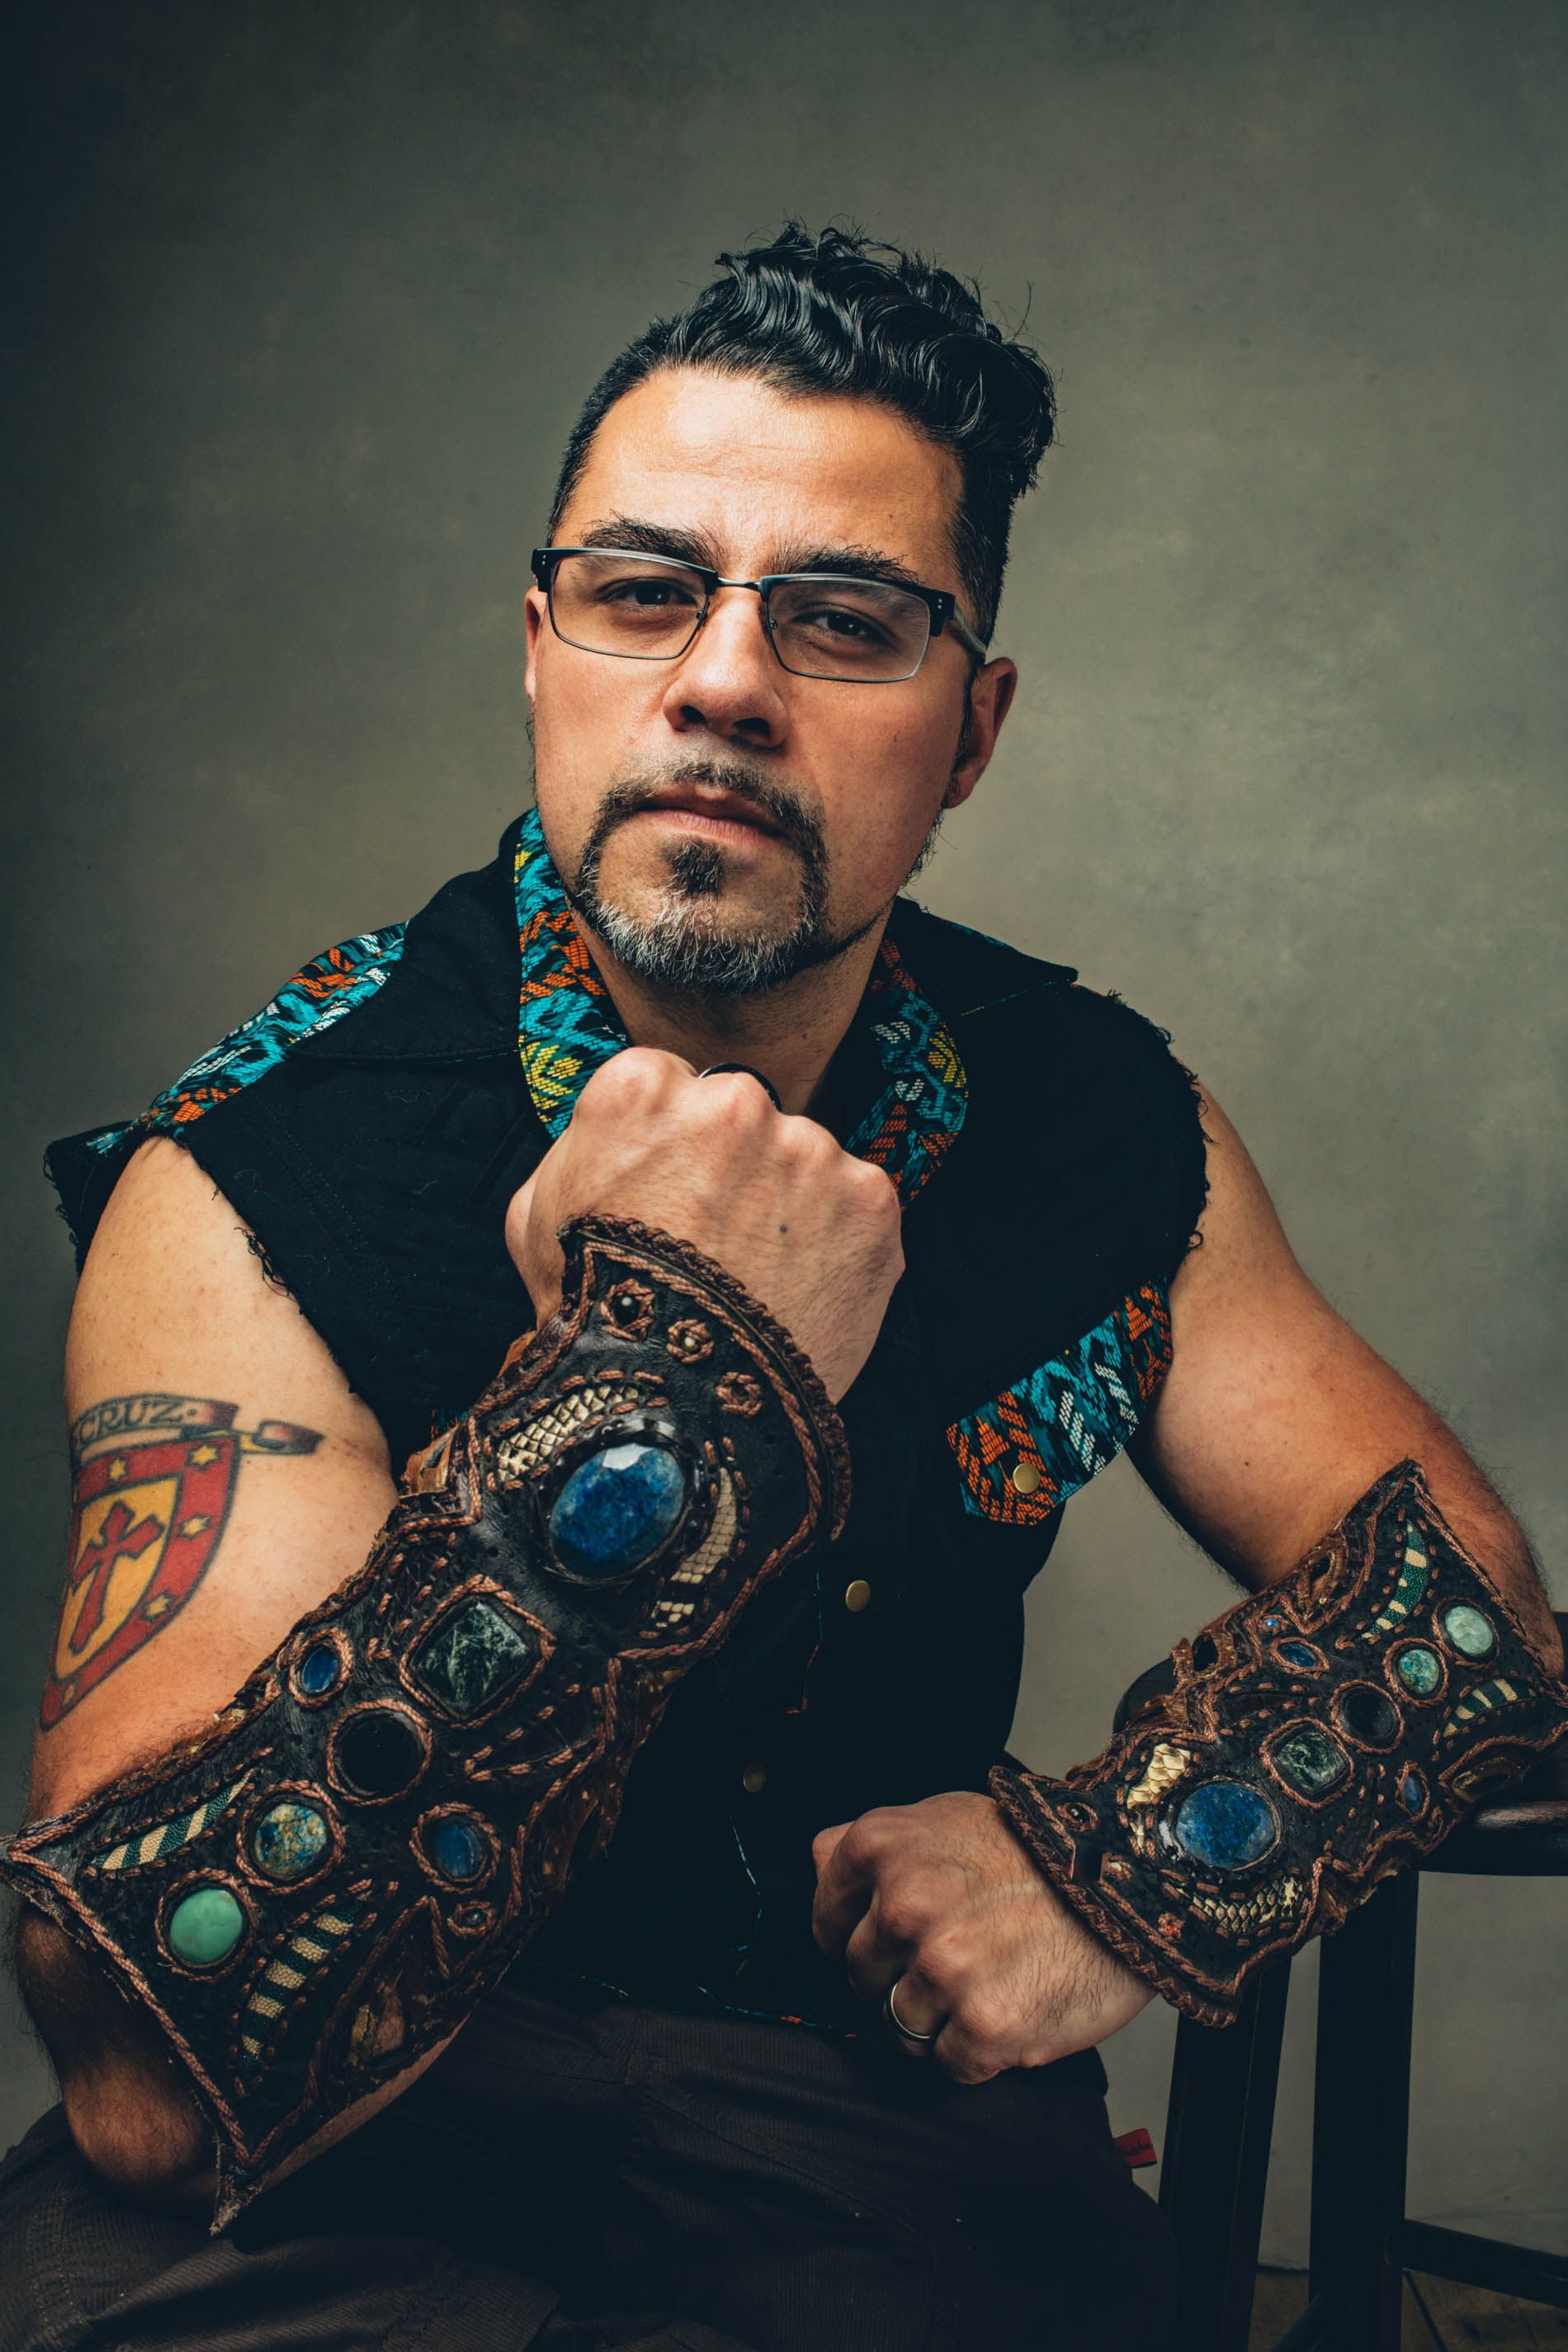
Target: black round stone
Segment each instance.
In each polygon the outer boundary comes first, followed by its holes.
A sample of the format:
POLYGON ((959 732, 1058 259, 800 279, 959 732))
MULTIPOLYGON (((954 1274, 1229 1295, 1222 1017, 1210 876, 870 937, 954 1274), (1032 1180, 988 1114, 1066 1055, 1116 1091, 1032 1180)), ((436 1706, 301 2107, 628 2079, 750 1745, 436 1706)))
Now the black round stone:
POLYGON ((424 1768, 425 1748, 412 1721, 398 1709, 374 1706, 350 1717, 342 1726, 334 1747, 338 1774, 349 1789, 367 1797, 384 1798, 400 1794, 412 1786, 424 1768))
POLYGON ((1353 1684, 1345 1688, 1339 1696, 1337 1710, 1342 1726, 1354 1738, 1375 1747, 1386 1747, 1398 1736, 1403 1720, 1392 1698, 1371 1684, 1353 1684))

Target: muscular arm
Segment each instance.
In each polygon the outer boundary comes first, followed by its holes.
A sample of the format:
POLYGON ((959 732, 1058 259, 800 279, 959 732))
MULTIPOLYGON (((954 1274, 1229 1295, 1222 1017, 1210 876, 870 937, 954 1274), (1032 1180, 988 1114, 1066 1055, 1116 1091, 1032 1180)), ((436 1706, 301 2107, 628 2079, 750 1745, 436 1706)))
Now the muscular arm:
POLYGON ((1209 1099, 1205 1108, 1210 1191, 1199 1246, 1187 1255, 1172 1286, 1173 1362, 1152 1413, 1129 1449, 1142 1476, 1180 1524, 1217 1560, 1255 1591, 1282 1576, 1390 1465, 1408 1457, 1419 1461, 1436 1506, 1519 1615, 1544 1665, 1562 1672, 1562 1643, 1523 1534, 1491 1486, 1433 1409, 1343 1321, 1310 1281, 1294 1256, 1258 1173, 1226 1115, 1209 1099))
MULTIPOLYGON (((292 1300, 266 1281, 242 1222, 184 1150, 163 1138, 143 1144, 117 1185, 85 1263, 68 1335, 65 1380, 78 1506, 75 1539, 33 1756, 29 1812, 58 1814, 209 1721, 257 1661, 363 1559, 396 1492, 380 1428, 292 1300)), ((24 1997, 56 2064, 68 2121, 81 2153, 121 2189, 171 2201, 208 2195, 205 2136, 157 2037, 53 1923, 25 1906, 17 1926, 17 1969, 24 1997)))
MULTIPOLYGON (((1186 1530, 1255 1592, 1279 1584, 1393 1466, 1414 1459, 1436 1505, 1489 1584, 1507 1601, 1541 1667, 1561 1674, 1563 1646, 1522 1533, 1486 1479, 1432 1409, 1337 1316, 1297 1265, 1258 1173, 1223 1113, 1205 1104, 1210 1192, 1199 1246, 1187 1256, 1172 1286, 1173 1366, 1131 1450, 1145 1480, 1186 1530)), ((900 2018, 917 2033, 939 2033, 935 2056, 960 2081, 979 2082, 1009 2065, 1042 2063, 1113 2033, 1151 1999, 1152 1978, 1125 1967, 1099 1931, 1108 1916, 1089 1902, 1085 1925, 1047 1874, 1026 1807, 1008 1806, 1029 1851, 1005 1824, 994 1800, 960 1793, 874 1812, 818 1836, 816 1931, 826 1950, 845 1954, 852 1981, 872 2000, 897 1981, 900 2018)), ((1180 1761, 1179 1734, 1173 1729, 1149 1783, 1180 1761)))
POLYGON ((79 1531, 41 1732, 34 1801, 42 1817, 6 1844, 5 1871, 68 1930, 30 1918, 21 1976, 34 2013, 58 2060, 68 2119, 87 2158, 120 2187, 161 2199, 205 2193, 204 2132, 158 2037, 161 2032, 195 2084, 225 2152, 219 2210, 236 2209, 399 2094, 458 2027, 559 1892, 578 1844, 590 1851, 613 1831, 631 1750, 656 1725, 669 1691, 751 1594, 847 1504, 847 1465, 831 1400, 848 1386, 868 1353, 901 1261, 893 1188, 805 1118, 782 1118, 751 1079, 699 1081, 675 1056, 630 1051, 597 1074, 581 1097, 571 1128, 511 1204, 507 1234, 531 1298, 557 1313, 510 1354, 498 1377, 395 1487, 384 1446, 317 1338, 262 1276, 245 1234, 169 1146, 148 1151, 123 1178, 88 1262, 71 1343, 70 1402, 82 1464, 79 1531), (249 1826, 224 1817, 251 1772, 280 1748, 304 1777, 311 1836, 303 1871, 288 1847, 265 1854, 259 1842, 283 1801, 249 1826), (497 1899, 470 1900, 468 1848, 449 1866, 421 1843, 436 1820, 460 1813, 482 1865, 485 1840, 471 1815, 483 1813, 497 1899), (500 1700, 479 1717, 487 1690, 453 1682, 450 1644, 488 1674, 523 1679, 497 1761, 500 1700), (153 1874, 196 1841, 245 1839, 242 1885, 204 1858, 195 1879, 153 1874), (219 1530, 190 1507, 187 1466, 211 1481, 228 1447, 233 1502, 219 1530), (303 1681, 311 1656, 290 1639, 301 1616, 341 1662, 339 1685, 303 1681), (604 1564, 578 1528, 638 1531, 628 1567, 604 1564), (624 1499, 664 1464, 658 1510, 678 1481, 676 1519, 654 1525, 654 1503, 624 1499), (242 2007, 226 2007, 228 1954, 248 1955, 242 2007), (155 1584, 173 1545, 187 1545, 185 1587, 155 1584), (142 1459, 120 1439, 152 1431, 174 1461, 142 1459), (629 1481, 607 1521, 596 1498, 606 1482, 629 1481), (148 2017, 121 2001, 111 1978, 145 2001, 148 2017), (351 2008, 383 1957, 387 1978, 351 2008), (334 1832, 328 1815, 348 1809, 353 1825, 334 1832))

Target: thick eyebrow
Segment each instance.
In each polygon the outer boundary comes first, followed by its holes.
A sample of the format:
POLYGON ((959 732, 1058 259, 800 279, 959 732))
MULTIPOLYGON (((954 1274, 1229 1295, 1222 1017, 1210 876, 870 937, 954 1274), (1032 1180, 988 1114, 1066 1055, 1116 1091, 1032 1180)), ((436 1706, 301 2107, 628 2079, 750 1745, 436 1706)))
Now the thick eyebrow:
POLYGON ((673 525, 655 523, 623 515, 613 515, 588 525, 577 544, 586 547, 603 547, 658 556, 664 555, 704 570, 716 570, 714 545, 704 533, 673 525))
MULTIPOLYGON (((715 543, 703 532, 617 514, 590 524, 578 543, 586 547, 619 548, 632 552, 668 556, 700 569, 720 571, 715 543)), ((775 573, 810 572, 890 582, 913 587, 924 585, 906 564, 888 551, 866 545, 851 544, 789 547, 769 569, 775 573)))

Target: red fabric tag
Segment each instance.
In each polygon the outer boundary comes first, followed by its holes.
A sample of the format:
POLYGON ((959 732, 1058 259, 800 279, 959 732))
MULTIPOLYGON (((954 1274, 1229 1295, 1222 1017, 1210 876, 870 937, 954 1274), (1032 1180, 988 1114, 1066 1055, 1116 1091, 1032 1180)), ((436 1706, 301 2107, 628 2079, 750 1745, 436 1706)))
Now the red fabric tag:
POLYGON ((1113 2144, 1130 2168, 1142 2168, 1157 2164, 1158 2158, 1154 2144, 1147 2129, 1141 2127, 1116 2137, 1113 2144))

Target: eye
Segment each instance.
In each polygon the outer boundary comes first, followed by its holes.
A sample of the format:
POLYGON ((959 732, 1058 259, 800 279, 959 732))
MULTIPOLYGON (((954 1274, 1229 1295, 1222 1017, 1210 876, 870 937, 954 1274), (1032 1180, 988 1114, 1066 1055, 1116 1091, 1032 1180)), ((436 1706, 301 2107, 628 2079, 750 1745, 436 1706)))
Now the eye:
POLYGON ((825 604, 804 610, 793 616, 795 625, 813 628, 825 635, 856 645, 879 646, 889 643, 887 633, 865 614, 844 606, 825 604))
POLYGON ((689 583, 667 576, 627 573, 604 581, 598 591, 599 602, 640 611, 658 611, 692 608, 697 599, 689 583))
POLYGON ((782 633, 802 660, 813 665, 829 659, 878 674, 887 667, 895 675, 916 664, 929 631, 929 613, 923 602, 887 582, 801 577, 779 583, 770 603, 775 635, 782 633))

